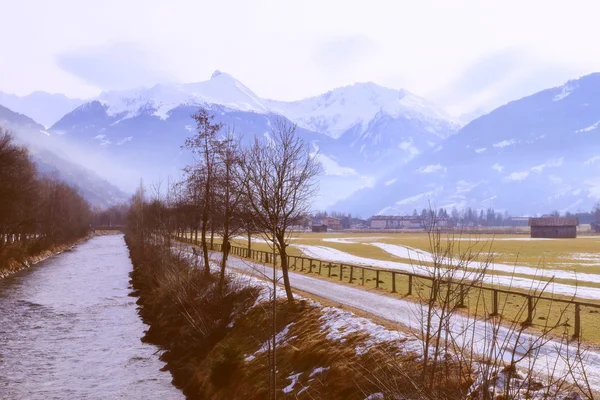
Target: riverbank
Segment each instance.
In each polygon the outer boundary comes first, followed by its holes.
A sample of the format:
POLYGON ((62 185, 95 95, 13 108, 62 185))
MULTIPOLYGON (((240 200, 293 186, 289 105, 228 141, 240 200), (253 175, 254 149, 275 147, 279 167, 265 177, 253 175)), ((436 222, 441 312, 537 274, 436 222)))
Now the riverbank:
POLYGON ((52 245, 46 248, 40 249, 35 244, 31 245, 25 244, 18 244, 4 250, 0 258, 0 279, 5 278, 15 273, 24 269, 29 268, 53 256, 67 251, 97 235, 94 233, 90 233, 85 236, 67 244, 57 245, 52 245))
MULTIPOLYGON (((220 300, 216 292, 216 276, 205 277, 202 271, 193 267, 195 260, 185 251, 172 251, 146 244, 142 252, 139 244, 127 238, 134 267, 132 280, 140 299, 142 317, 150 326, 145 339, 164 348, 163 360, 174 377, 174 382, 191 399, 269 398, 272 321, 269 283, 234 271, 228 276, 224 299, 220 300)), ((410 333, 392 330, 347 311, 296 295, 296 303, 290 304, 283 298, 284 292, 279 290, 276 312, 276 388, 279 397, 323 399, 378 399, 399 397, 410 399, 443 399, 464 398, 472 382, 471 372, 460 368, 451 361, 443 364, 447 373, 443 379, 428 383, 427 391, 420 383, 422 342, 410 333)))

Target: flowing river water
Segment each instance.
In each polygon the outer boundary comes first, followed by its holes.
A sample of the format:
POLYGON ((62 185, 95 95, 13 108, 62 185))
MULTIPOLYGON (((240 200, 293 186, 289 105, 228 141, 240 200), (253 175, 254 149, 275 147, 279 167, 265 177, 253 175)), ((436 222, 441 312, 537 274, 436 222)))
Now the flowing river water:
POLYGON ((184 398, 183 394, 171 384, 171 373, 159 371, 165 364, 159 360, 158 347, 140 342, 146 327, 136 313, 136 297, 130 297, 129 272, 133 269, 122 234, 95 237, 69 251, 53 257, 35 266, 0 281, 0 399, 156 399, 167 400, 184 398))

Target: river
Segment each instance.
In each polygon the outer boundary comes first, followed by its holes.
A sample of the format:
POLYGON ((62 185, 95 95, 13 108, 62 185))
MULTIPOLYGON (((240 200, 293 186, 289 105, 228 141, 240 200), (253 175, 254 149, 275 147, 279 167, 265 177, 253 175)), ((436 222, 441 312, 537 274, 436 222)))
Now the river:
POLYGON ((159 371, 165 364, 159 360, 158 347, 140 342, 146 327, 136 313, 136 297, 130 297, 129 272, 133 269, 122 234, 95 237, 71 250, 51 258, 35 266, 0 281, 0 399, 157 399, 166 400, 183 398, 182 392, 172 386, 170 373, 159 371))

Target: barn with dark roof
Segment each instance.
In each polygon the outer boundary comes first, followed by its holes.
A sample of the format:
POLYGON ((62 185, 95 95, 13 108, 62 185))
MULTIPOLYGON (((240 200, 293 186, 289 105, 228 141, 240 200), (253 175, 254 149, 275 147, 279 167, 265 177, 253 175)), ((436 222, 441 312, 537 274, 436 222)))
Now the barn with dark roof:
POLYGON ((529 225, 531 229, 531 238, 576 238, 577 234, 577 227, 579 224, 578 218, 554 217, 543 217, 539 218, 529 218, 529 225))

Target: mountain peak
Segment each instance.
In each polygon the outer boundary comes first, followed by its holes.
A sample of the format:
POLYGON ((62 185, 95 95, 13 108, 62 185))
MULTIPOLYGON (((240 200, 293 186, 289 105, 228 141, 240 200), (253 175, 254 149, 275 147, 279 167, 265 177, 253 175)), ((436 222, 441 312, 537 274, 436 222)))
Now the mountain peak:
POLYGON ((215 70, 211 76, 211 79, 218 77, 220 75, 222 75, 222 73, 219 69, 215 70))

